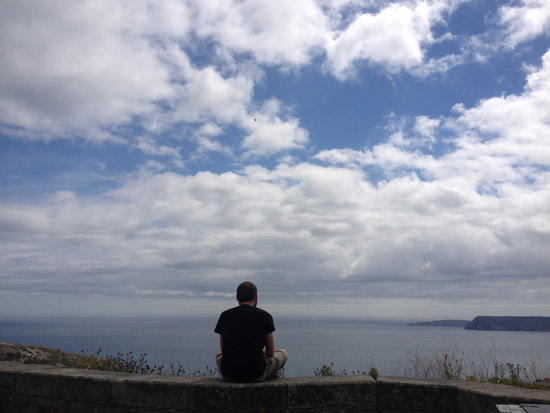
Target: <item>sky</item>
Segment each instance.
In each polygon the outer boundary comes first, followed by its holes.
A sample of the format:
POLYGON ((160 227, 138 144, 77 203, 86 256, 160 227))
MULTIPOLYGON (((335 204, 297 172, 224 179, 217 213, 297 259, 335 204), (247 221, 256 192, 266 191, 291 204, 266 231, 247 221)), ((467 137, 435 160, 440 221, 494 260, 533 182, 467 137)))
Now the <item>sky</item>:
POLYGON ((277 0, 86 0, 0 0, 0 317, 71 316, 212 316, 235 304, 235 288, 242 280, 254 281, 259 287, 259 306, 283 317, 345 317, 379 319, 471 319, 477 315, 550 315, 550 3, 546 0, 404 0, 277 0))

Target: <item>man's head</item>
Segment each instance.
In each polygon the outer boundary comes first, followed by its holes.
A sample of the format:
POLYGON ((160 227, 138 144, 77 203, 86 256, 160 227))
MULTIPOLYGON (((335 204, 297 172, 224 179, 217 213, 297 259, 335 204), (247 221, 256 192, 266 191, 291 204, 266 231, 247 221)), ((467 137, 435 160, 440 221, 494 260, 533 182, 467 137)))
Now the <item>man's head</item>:
POLYGON ((242 283, 237 287, 237 294, 236 296, 239 303, 251 302, 255 300, 257 296, 257 288, 251 281, 246 281, 242 283))

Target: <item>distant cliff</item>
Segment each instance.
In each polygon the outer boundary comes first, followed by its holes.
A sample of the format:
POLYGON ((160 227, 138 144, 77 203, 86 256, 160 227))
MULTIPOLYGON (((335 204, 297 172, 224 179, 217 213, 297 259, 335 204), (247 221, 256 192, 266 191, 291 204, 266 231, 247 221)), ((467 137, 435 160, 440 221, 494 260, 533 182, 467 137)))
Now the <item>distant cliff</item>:
POLYGON ((476 316, 473 321, 467 323, 464 328, 468 330, 515 331, 541 331, 550 332, 550 317, 515 317, 509 316, 505 317, 485 316, 476 316))
POLYGON ((407 325, 416 326, 428 326, 449 327, 458 327, 463 328, 470 322, 466 320, 438 320, 436 321, 418 322, 409 324, 407 325))

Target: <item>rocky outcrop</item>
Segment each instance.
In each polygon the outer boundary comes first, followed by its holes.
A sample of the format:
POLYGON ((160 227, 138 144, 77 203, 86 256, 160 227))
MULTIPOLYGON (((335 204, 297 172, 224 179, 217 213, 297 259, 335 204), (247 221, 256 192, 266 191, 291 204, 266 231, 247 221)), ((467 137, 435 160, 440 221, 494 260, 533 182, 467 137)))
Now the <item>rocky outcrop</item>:
POLYGON ((82 360, 93 358, 90 356, 85 356, 64 352, 60 350, 44 346, 5 342, 0 342, 0 361, 15 361, 27 364, 40 364, 58 366, 76 367, 80 365, 82 360))
POLYGON ((474 320, 466 324, 464 328, 468 330, 515 331, 535 331, 550 332, 550 317, 515 317, 509 316, 505 317, 487 316, 479 316, 474 318, 474 320))

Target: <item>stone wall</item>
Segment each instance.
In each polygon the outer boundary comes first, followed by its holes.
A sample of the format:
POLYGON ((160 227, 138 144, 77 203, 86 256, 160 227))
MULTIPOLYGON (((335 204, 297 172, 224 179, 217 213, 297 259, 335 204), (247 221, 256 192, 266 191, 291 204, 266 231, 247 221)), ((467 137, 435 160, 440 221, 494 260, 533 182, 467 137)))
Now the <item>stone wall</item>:
POLYGON ((111 412, 115 413, 132 412, 138 413, 153 412, 304 412, 363 412, 392 413, 417 412, 494 412, 496 404, 550 403, 550 392, 482 383, 450 381, 429 381, 390 377, 379 377, 377 381, 369 376, 301 377, 281 379, 255 384, 227 383, 215 378, 155 376, 105 372, 23 364, 12 362, 0 362, 0 412, 111 412))

